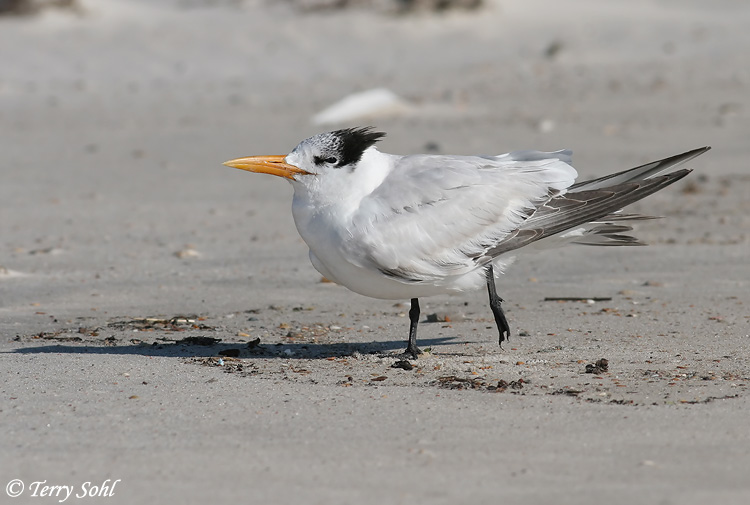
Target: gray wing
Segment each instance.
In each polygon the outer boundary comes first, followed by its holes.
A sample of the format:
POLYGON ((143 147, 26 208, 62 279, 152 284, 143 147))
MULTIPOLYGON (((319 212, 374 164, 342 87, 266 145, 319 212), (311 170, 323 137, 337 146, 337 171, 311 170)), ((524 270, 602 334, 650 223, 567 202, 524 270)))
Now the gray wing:
POLYGON ((618 213, 621 209, 685 177, 692 170, 682 169, 661 176, 666 171, 707 151, 708 146, 594 180, 572 185, 564 195, 555 196, 543 204, 510 235, 487 252, 494 257, 588 223, 594 223, 584 231, 598 237, 578 241, 578 243, 601 245, 644 245, 636 239, 622 234, 633 229, 618 222, 652 218, 648 216, 618 213))
POLYGON ((710 146, 706 146, 660 160, 649 163, 635 168, 612 174, 592 180, 579 182, 571 186, 569 191, 584 190, 593 190, 616 185, 636 180, 648 179, 661 174, 668 170, 688 161, 710 150, 710 146))
POLYGON ((362 201, 358 210, 352 218, 350 247, 354 249, 350 257, 361 258, 362 266, 379 269, 384 274, 405 282, 433 281, 467 273, 490 261, 487 251, 507 238, 546 201, 566 190, 574 182, 577 172, 568 162, 570 152, 544 153, 527 151, 492 157, 444 156, 415 155, 398 158, 392 171, 374 191, 362 201))

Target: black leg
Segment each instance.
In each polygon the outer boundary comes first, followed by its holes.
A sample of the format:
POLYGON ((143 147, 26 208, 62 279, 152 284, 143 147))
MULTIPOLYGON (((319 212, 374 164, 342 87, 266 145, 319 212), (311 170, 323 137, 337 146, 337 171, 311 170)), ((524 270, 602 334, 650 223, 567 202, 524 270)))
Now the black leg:
POLYGON ((491 263, 486 270, 486 277, 490 306, 494 316, 499 333, 499 345, 502 346, 502 342, 509 339, 510 335, 510 328, 501 306, 502 299, 497 294, 495 283, 493 267, 491 263))
POLYGON ((417 328, 420 312, 418 298, 411 298, 411 308, 409 312, 410 323, 409 338, 408 345, 405 354, 410 354, 415 360, 421 352, 417 346, 417 328))

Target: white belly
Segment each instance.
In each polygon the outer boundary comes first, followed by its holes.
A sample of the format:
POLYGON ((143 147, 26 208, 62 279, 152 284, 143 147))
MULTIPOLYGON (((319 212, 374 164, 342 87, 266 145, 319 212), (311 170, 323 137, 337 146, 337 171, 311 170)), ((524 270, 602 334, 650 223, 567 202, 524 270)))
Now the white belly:
MULTIPOLYGON (((386 275, 362 257, 356 257, 352 251, 359 249, 352 246, 347 230, 346 216, 339 212, 321 213, 310 212, 313 207, 295 199, 293 214, 298 231, 309 247, 311 263, 324 277, 355 292, 372 298, 400 300, 446 294, 451 294, 483 288, 486 284, 485 269, 481 267, 459 276, 451 276, 415 282, 386 275)), ((503 264, 498 261, 496 273, 502 271, 503 264)))
POLYGON ((310 259, 314 267, 325 277, 355 292, 372 298, 389 299, 406 299, 454 293, 477 288, 483 286, 484 278, 482 272, 478 274, 479 285, 467 278, 471 286, 460 287, 465 282, 440 285, 425 282, 413 283, 406 283, 387 276, 379 271, 363 268, 352 264, 342 257, 334 259, 331 254, 326 254, 326 261, 322 261, 311 248, 310 253, 310 259))
POLYGON ((442 294, 451 294, 483 288, 486 281, 483 267, 467 274, 429 281, 410 282, 391 277, 374 268, 368 268, 358 264, 358 258, 349 257, 343 240, 338 236, 327 234, 313 237, 309 240, 303 236, 310 249, 309 257, 315 269, 328 279, 357 293, 373 298, 398 300, 431 296, 442 294), (322 236, 328 236, 328 240, 322 240, 322 236))

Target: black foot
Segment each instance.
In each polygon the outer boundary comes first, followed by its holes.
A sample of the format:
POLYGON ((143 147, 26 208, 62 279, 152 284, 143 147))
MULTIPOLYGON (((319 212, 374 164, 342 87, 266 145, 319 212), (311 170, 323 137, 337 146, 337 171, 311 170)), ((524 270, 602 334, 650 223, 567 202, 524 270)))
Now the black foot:
POLYGON ((501 306, 502 299, 498 297, 497 301, 497 305, 496 309, 491 305, 499 333, 499 338, 498 343, 502 348, 502 343, 510 338, 510 328, 501 306))
POLYGON ((399 355, 400 358, 407 359, 418 359, 418 356, 423 353, 417 346, 412 347, 407 345, 407 349, 403 353, 399 355))
POLYGON ((499 333, 499 338, 498 342, 501 348, 502 347, 502 343, 510 338, 510 328, 501 305, 503 299, 498 296, 496 291, 493 268, 491 264, 487 267, 486 278, 488 290, 490 307, 493 313, 499 333))
POLYGON ((423 352, 417 348, 417 328, 420 312, 419 302, 417 298, 411 298, 411 307, 409 313, 410 323, 409 338, 407 348, 403 355, 413 358, 411 359, 417 359, 418 355, 423 352))

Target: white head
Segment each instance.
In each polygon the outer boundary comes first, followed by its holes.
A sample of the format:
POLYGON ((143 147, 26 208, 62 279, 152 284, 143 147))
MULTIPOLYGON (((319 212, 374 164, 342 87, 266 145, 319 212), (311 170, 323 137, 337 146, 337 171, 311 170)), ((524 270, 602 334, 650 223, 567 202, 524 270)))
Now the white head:
POLYGON ((364 153, 386 134, 373 131, 372 126, 362 128, 349 128, 315 135, 300 142, 288 155, 256 156, 235 159, 225 162, 225 165, 258 173, 266 173, 283 177, 293 181, 301 181, 309 175, 323 175, 336 170, 341 170, 351 172, 356 168, 364 153))
POLYGON ((351 172, 355 170, 364 153, 386 134, 372 131, 371 127, 363 128, 349 128, 315 135, 301 142, 286 158, 286 162, 306 170, 311 173, 323 175, 331 171, 342 170, 351 172))
POLYGON ((390 163, 385 163, 380 159, 387 156, 378 152, 374 144, 383 137, 384 133, 374 131, 370 126, 362 128, 350 128, 318 134, 302 141, 288 155, 264 156, 254 156, 232 160, 224 163, 225 165, 258 173, 265 173, 286 178, 294 185, 295 191, 300 190, 305 193, 325 195, 327 199, 343 199, 347 196, 357 198, 353 193, 367 192, 372 189, 373 184, 377 185, 385 174, 380 175, 383 168, 390 167, 390 163))

